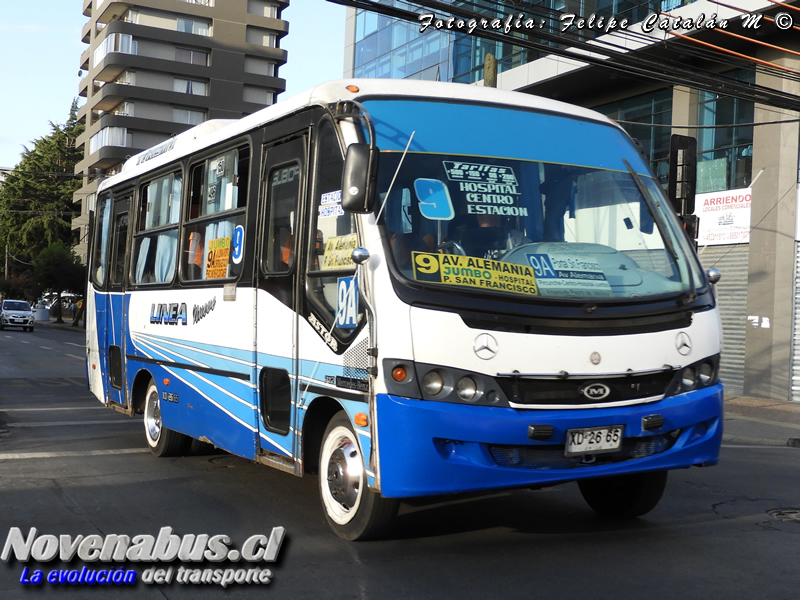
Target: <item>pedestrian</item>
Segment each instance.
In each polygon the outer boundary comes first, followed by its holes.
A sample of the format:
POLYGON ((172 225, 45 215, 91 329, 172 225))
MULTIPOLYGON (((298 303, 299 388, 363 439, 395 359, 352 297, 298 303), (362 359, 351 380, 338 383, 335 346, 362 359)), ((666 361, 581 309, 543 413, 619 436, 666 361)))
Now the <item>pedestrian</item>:
POLYGON ((79 299, 75 305, 75 309, 74 318, 72 326, 77 326, 82 318, 85 326, 84 306, 84 302, 83 299, 79 299))

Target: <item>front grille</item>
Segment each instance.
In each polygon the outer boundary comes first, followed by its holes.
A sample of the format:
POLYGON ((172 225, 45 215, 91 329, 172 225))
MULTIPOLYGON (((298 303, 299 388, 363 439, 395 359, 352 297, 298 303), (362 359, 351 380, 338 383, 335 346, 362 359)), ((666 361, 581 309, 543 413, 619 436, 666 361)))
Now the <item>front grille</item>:
POLYGON ((643 317, 612 319, 568 319, 516 318, 505 315, 461 314, 461 318, 468 327, 475 329, 546 335, 595 336, 626 335, 657 332, 690 327, 692 320, 692 312, 643 317))
POLYGON ((588 462, 582 457, 568 457, 564 455, 564 445, 541 445, 521 446, 489 445, 488 450, 496 464, 501 467, 527 469, 568 469, 594 466, 614 462, 619 462, 647 457, 667 451, 674 445, 678 435, 665 434, 640 438, 628 438, 624 439, 620 450, 613 453, 595 455, 590 459, 594 462, 588 462))
POLYGON ((588 379, 529 379, 518 377, 497 377, 496 381, 511 403, 527 405, 565 405, 578 406, 586 404, 604 404, 664 395, 674 375, 674 371, 665 371, 656 373, 608 378, 588 379), (608 387, 609 391, 608 395, 601 399, 588 397, 581 391, 593 384, 602 384, 608 387))

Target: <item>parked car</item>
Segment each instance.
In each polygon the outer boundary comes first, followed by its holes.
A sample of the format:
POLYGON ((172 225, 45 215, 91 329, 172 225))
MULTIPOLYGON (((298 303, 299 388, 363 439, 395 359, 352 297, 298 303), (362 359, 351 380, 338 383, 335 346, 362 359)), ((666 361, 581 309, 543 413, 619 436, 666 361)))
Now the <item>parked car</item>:
POLYGON ((23 300, 2 300, 0 303, 0 331, 8 327, 20 327, 25 331, 34 331, 34 324, 35 322, 34 313, 29 303, 23 300))

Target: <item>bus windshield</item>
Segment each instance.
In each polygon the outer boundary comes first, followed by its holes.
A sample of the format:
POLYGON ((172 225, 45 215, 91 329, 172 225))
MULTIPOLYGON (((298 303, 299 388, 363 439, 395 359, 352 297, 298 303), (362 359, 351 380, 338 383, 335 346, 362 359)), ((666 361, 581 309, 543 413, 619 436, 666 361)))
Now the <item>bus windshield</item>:
POLYGON ((671 215, 661 190, 632 144, 621 131, 611 125, 554 114, 471 104, 375 100, 364 103, 375 123, 377 144, 381 150, 376 208, 397 270, 406 278, 422 285, 455 286, 469 292, 535 297, 582 299, 623 298, 692 293, 703 280, 686 238, 671 215))

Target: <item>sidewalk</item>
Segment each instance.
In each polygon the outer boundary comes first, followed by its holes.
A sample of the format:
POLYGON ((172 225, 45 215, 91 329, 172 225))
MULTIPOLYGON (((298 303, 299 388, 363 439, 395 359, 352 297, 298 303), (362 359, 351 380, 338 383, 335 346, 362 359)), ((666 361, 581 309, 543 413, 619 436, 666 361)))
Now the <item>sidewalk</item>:
POLYGON ((64 323, 58 323, 53 319, 51 317, 50 321, 36 321, 34 326, 39 327, 55 328, 68 330, 85 334, 85 324, 83 321, 78 325, 72 327, 73 319, 71 318, 63 319, 64 323))
POLYGON ((726 396, 725 405, 724 442, 729 443, 754 445, 789 446, 800 448, 800 403, 784 400, 765 399, 737 396, 726 396))

